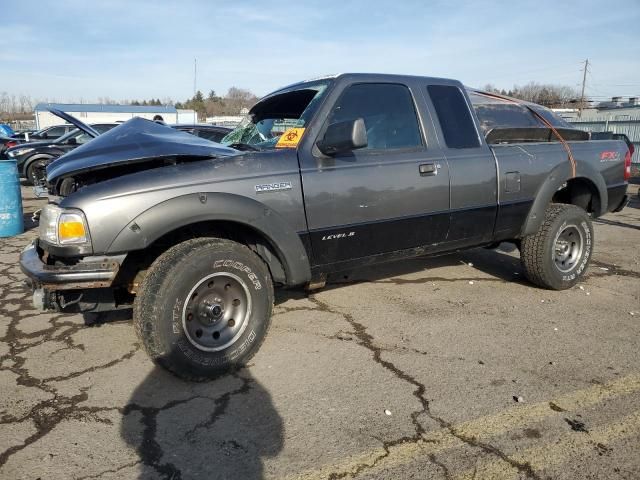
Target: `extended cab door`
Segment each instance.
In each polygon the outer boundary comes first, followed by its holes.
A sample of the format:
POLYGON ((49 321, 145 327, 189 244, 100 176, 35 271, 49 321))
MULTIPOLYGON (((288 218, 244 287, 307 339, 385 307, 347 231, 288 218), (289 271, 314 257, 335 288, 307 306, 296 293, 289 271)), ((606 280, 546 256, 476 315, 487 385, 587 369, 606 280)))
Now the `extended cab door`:
POLYGON ((496 160, 476 126, 475 116, 465 93, 457 82, 443 83, 436 84, 425 84, 423 88, 437 117, 437 124, 441 146, 447 159, 450 171, 451 201, 451 223, 447 241, 449 248, 486 242, 493 238, 497 207, 497 171, 496 160))
POLYGON ((400 82, 361 83, 354 80, 343 79, 332 92, 319 116, 324 119, 305 146, 299 150, 309 236, 315 265, 327 264, 427 245, 439 244, 445 240, 449 226, 449 173, 447 163, 433 133, 433 127, 418 85, 400 82), (330 157, 323 155, 315 144, 322 138, 327 125, 358 118, 364 119, 368 142, 368 147, 330 157))

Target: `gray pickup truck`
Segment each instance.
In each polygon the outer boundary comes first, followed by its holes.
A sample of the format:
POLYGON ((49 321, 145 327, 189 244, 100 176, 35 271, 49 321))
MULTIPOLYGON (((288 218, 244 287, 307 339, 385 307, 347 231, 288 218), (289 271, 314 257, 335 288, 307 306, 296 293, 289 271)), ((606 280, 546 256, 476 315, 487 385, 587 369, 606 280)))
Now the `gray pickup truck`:
POLYGON ((509 241, 519 246, 524 271, 531 282, 543 288, 565 289, 574 285, 584 273, 592 255, 594 238, 590 219, 625 207, 631 156, 624 141, 595 141, 540 106, 465 88, 459 81, 424 77, 369 74, 343 74, 294 84, 261 98, 242 123, 218 145, 143 119, 132 119, 51 163, 47 169, 50 203, 41 211, 39 238, 22 252, 21 265, 34 290, 34 304, 43 309, 93 312, 133 306, 134 326, 151 359, 178 375, 190 379, 209 378, 242 365, 257 352, 269 328, 275 287, 321 287, 329 273, 396 259, 436 254, 509 241))

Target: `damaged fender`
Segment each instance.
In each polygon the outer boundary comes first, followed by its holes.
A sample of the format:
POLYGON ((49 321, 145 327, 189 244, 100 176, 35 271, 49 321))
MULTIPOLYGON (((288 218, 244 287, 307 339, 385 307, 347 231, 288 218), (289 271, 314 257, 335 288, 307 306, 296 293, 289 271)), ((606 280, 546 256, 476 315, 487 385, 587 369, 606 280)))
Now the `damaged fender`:
POLYGON ((158 204, 139 215, 120 232, 108 248, 108 253, 125 252, 144 249, 166 234, 185 226, 208 221, 223 221, 236 223, 250 228, 267 239, 271 247, 281 261, 285 276, 284 282, 289 286, 299 285, 307 282, 311 279, 310 261, 299 235, 289 225, 281 215, 264 205, 252 199, 235 194, 215 192, 203 192, 195 194, 189 194, 173 198, 158 204))

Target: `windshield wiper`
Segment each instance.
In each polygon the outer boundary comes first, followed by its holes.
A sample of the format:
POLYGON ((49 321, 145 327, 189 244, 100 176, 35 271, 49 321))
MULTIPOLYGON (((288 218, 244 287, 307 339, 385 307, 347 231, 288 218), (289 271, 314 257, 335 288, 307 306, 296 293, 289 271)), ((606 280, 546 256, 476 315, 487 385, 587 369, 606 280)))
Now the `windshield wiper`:
POLYGON ((242 151, 260 151, 261 149, 249 144, 238 142, 237 143, 233 143, 226 146, 242 151))

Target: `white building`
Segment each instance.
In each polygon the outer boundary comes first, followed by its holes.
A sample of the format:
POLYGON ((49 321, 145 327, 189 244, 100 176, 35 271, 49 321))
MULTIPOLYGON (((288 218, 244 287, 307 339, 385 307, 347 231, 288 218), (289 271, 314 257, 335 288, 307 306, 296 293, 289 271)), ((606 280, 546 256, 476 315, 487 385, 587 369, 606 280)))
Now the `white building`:
POLYGON ((206 117, 206 123, 220 126, 233 127, 237 126, 249 113, 249 108, 243 107, 240 111, 240 115, 222 115, 218 116, 206 117))
POLYGON ((164 122, 169 124, 194 123, 195 114, 194 110, 178 110, 171 106, 144 106, 97 104, 72 104, 40 103, 35 106, 35 120, 37 130, 50 126, 65 123, 62 119, 52 114, 49 109, 54 108, 69 114, 88 124, 101 123, 111 123, 121 121, 126 121, 134 117, 140 117, 152 120, 157 115, 161 116, 164 122))
POLYGON ((244 117, 242 116, 236 116, 222 115, 218 116, 206 117, 206 123, 220 126, 233 127, 237 126, 241 122, 244 117))

